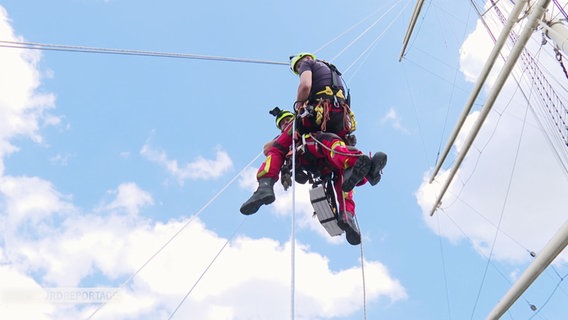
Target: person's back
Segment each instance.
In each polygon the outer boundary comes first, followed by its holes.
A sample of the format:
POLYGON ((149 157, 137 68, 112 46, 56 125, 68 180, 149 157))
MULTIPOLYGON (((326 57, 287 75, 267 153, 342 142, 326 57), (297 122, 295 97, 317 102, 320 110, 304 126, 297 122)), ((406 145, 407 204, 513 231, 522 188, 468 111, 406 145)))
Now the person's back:
POLYGON ((312 73, 312 86, 308 102, 315 102, 316 93, 325 90, 327 86, 335 90, 340 90, 344 91, 343 83, 337 83, 334 87, 333 79, 333 75, 332 71, 329 66, 320 60, 306 60, 300 65, 299 70, 300 74, 306 70, 310 70, 312 73))
POLYGON ((339 135, 344 141, 348 142, 353 141, 348 137, 356 128, 356 122, 350 108, 348 98, 346 98, 345 88, 341 79, 339 71, 333 65, 321 60, 317 60, 314 55, 306 53, 302 53, 292 58, 291 63, 291 67, 294 72, 300 76, 300 83, 298 87, 297 99, 295 105, 296 111, 299 116, 297 120, 297 130, 301 133, 306 133, 318 131, 329 132, 339 135))

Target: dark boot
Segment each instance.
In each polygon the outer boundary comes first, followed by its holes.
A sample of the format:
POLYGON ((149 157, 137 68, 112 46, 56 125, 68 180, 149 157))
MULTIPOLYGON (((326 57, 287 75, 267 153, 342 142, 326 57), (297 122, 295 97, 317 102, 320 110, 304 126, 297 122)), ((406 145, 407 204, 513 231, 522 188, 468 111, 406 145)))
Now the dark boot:
POLYGON ((382 170, 386 165, 387 163, 387 156, 385 153, 381 152, 376 152, 371 159, 371 168, 369 172, 366 176, 367 179, 369 183, 373 186, 375 185, 381 180, 382 170))
POLYGON ((361 236, 353 218, 352 214, 348 212, 341 212, 338 218, 338 226, 346 232, 346 238, 348 242, 352 245, 357 245, 361 243, 361 236))
POLYGON ((257 212, 261 205, 265 204, 269 204, 275 201, 275 197, 273 189, 274 182, 276 181, 271 178, 262 178, 258 180, 259 184, 257 190, 253 194, 240 208, 240 212, 245 215, 249 215, 253 214, 257 212))
POLYGON ((344 170, 342 189, 345 192, 349 192, 368 174, 371 167, 371 162, 370 158, 366 155, 361 155, 353 166, 353 167, 344 170))

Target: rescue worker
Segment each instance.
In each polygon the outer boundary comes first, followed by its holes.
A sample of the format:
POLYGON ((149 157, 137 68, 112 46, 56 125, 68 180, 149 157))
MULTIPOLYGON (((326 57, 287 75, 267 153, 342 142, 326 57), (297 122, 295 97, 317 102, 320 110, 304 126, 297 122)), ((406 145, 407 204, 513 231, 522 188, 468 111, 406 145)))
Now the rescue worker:
POLYGON ((290 67, 293 72, 300 77, 294 107, 296 112, 299 116, 297 120, 297 128, 300 134, 319 131, 335 133, 351 145, 355 144, 351 139, 356 127, 356 121, 349 105, 349 94, 346 95, 340 71, 333 65, 322 60, 317 60, 312 53, 300 53, 290 58, 290 67))
POLYGON ((276 117, 276 126, 281 130, 281 134, 265 145, 263 150, 266 157, 265 160, 258 169, 256 176, 258 183, 258 188, 248 200, 241 206, 240 211, 243 215, 248 215, 256 213, 262 204, 267 205, 275 201, 275 197, 273 187, 277 180, 278 182, 280 170, 284 162, 286 156, 292 144, 293 128, 292 123, 294 116, 291 112, 286 111, 279 113, 276 117))
MULTIPOLYGON (((317 60, 312 53, 301 53, 290 57, 290 67, 293 72, 300 77, 296 99, 294 106, 297 116, 297 131, 302 134, 319 131, 335 133, 350 146, 355 146, 356 138, 352 133, 356 128, 356 123, 354 115, 349 106, 349 94, 345 95, 345 87, 341 78, 341 74, 334 65, 322 60, 317 60)), ((345 186, 344 191, 351 190, 354 185, 352 181, 358 179, 360 171, 367 171, 365 161, 361 160, 361 164, 345 171, 343 179, 345 186)), ((380 181, 370 178, 369 182, 372 186, 380 181)))
MULTIPOLYGON (((342 194, 342 200, 339 200, 340 219, 338 225, 345 231, 348 242, 355 245, 360 243, 360 233, 353 220, 355 212, 355 206, 352 189, 356 185, 365 183, 365 179, 374 185, 380 181, 381 171, 386 163, 386 156, 383 152, 375 154, 372 159, 353 148, 347 147, 342 139, 335 134, 318 132, 304 137, 308 139, 307 148, 307 156, 300 162, 323 172, 327 169, 331 171, 335 171, 344 177, 343 181, 336 179, 334 187, 338 196, 342 194), (320 139, 322 146, 317 146, 312 136, 320 139), (347 168, 351 170, 349 176, 345 179, 347 168)), ((273 188, 274 183, 278 180, 279 173, 292 143, 292 129, 294 114, 276 108, 270 113, 276 116, 276 124, 282 133, 273 140, 265 145, 264 152, 267 157, 257 172, 258 187, 251 197, 240 208, 241 213, 248 215, 257 212, 261 205, 272 203, 275 199, 273 188)))
MULTIPOLYGON (((290 69, 300 77, 294 108, 298 115, 297 124, 297 130, 301 133, 305 133, 321 131, 335 133, 349 145, 354 147, 356 139, 352 133, 356 128, 356 121, 350 106, 350 96, 343 84, 341 74, 334 65, 322 60, 318 60, 313 54, 305 52, 290 57, 290 69)), ((376 153, 373 157, 373 164, 382 163, 371 168, 371 171, 386 164, 386 153, 376 153)), ((350 179, 357 167, 344 170, 344 181, 348 182, 346 186, 350 187, 350 179)), ((372 186, 380 181, 380 174, 377 179, 367 179, 372 186)))

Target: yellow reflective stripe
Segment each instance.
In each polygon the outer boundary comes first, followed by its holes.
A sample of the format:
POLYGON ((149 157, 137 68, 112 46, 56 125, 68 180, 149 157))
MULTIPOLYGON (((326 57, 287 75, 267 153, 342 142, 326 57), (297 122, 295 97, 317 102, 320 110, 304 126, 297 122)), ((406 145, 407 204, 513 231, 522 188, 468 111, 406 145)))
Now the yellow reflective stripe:
POLYGON ((333 158, 334 156, 334 154, 333 149, 334 151, 336 147, 341 146, 345 146, 345 143, 343 141, 339 140, 337 141, 335 141, 332 145, 330 149, 333 151, 330 151, 330 157, 333 158))
POLYGON ((268 157, 267 155, 266 161, 265 159, 263 170, 258 172, 257 174, 257 178, 260 178, 267 174, 269 172, 271 163, 271 155, 269 155, 268 157))
POLYGON ((342 191, 343 197, 345 199, 346 199, 353 195, 354 191, 354 189, 353 189, 350 191, 346 192, 342 191))

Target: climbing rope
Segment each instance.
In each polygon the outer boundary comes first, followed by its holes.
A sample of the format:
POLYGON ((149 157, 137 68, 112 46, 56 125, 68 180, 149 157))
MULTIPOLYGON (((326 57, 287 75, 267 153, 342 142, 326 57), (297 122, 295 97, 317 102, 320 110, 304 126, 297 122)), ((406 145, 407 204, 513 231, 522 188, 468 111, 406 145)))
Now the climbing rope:
POLYGON ((309 136, 314 140, 314 142, 323 148, 329 151, 337 154, 340 155, 346 156, 357 157, 365 156, 365 154, 361 153, 362 154, 357 154, 347 153, 339 151, 332 149, 325 145, 319 140, 312 135, 309 136))
MULTIPOLYGON (((295 180, 296 164, 296 154, 295 139, 292 139, 292 199, 291 231, 290 241, 291 251, 291 299, 290 303, 291 307, 291 319, 294 320, 295 316, 295 206, 296 202, 295 195, 295 188, 296 184, 295 180)), ((292 121, 292 138, 296 130, 296 121, 292 121)))
MULTIPOLYGON (((364 265, 365 263, 363 245, 363 237, 361 236, 360 248, 361 270, 362 279, 363 305, 363 319, 365 320, 367 319, 366 298, 366 289, 365 270, 364 265)), ((357 216, 355 216, 355 221, 360 233, 362 234, 362 232, 360 226, 358 222, 357 216)))

